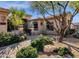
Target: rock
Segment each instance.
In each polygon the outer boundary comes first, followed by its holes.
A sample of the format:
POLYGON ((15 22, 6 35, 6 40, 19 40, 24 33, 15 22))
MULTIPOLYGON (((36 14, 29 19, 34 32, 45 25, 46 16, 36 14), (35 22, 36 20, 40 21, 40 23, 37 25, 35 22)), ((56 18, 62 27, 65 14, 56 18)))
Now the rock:
POLYGON ((16 54, 19 49, 20 51, 20 49, 30 45, 31 40, 27 40, 29 41, 25 41, 13 44, 8 46, 0 47, 0 58, 16 58, 16 54))
POLYGON ((47 58, 49 57, 45 54, 41 55, 39 55, 38 58, 47 58))
POLYGON ((55 58, 61 58, 63 57, 59 55, 55 55, 55 58))
POLYGON ((72 58, 72 56, 67 54, 67 56, 66 54, 64 58, 72 58))
POLYGON ((49 58, 63 58, 61 56, 57 55, 53 55, 49 56, 49 58))
POLYGON ((41 55, 39 55, 38 58, 63 58, 61 56, 57 55, 51 55, 49 56, 45 54, 41 55))
POLYGON ((44 51, 45 53, 49 53, 53 52, 54 49, 55 51, 56 47, 52 45, 45 45, 44 47, 44 51))
POLYGON ((54 55, 50 55, 49 58, 55 58, 55 56, 54 55))

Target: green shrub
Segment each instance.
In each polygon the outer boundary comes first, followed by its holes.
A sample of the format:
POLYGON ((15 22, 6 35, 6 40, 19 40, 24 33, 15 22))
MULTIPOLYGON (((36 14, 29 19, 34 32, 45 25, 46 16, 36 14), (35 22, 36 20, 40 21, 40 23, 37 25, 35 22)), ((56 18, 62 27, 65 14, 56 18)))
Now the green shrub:
POLYGON ((68 54, 72 56, 73 56, 73 55, 69 49, 65 47, 63 48, 60 47, 58 50, 58 54, 61 56, 64 56, 68 54))
POLYGON ((24 40, 27 39, 27 35, 23 33, 21 34, 20 35, 20 39, 24 40))
POLYGON ((40 41, 42 41, 44 45, 53 44, 53 40, 47 36, 41 36, 39 37, 40 41))
POLYGON ((11 40, 11 45, 12 43, 16 43, 20 41, 21 41, 20 36, 18 35, 12 35, 11 40))
POLYGON ((29 46, 25 48, 23 48, 17 52, 16 57, 19 58, 36 58, 38 56, 37 51, 37 49, 32 47, 33 46, 29 46))
POLYGON ((31 46, 38 49, 36 50, 38 51, 43 51, 44 45, 42 41, 38 40, 34 40, 31 42, 31 46))
POLYGON ((79 40, 79 33, 75 33, 77 34, 73 35, 74 38, 78 38, 79 40))
POLYGON ((73 36, 74 37, 79 39, 79 30, 77 30, 73 36))
POLYGON ((9 33, 0 33, 0 47, 9 45, 15 43, 22 41, 26 39, 26 36, 22 35, 13 35, 9 33))
POLYGON ((75 33, 75 29, 69 29, 65 32, 65 36, 64 34, 65 38, 67 35, 71 35, 71 34, 75 33))
POLYGON ((31 46, 37 48, 37 51, 43 51, 44 45, 53 44, 53 40, 46 36, 41 36, 37 38, 31 42, 31 46))
POLYGON ((11 35, 12 34, 6 33, 8 34, 4 33, 0 33, 0 47, 3 46, 8 45, 10 43, 11 35))

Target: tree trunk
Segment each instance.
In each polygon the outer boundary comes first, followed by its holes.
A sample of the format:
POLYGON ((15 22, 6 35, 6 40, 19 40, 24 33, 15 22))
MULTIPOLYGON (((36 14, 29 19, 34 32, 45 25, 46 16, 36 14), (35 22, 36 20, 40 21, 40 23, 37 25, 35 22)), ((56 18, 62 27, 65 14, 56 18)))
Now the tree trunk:
POLYGON ((62 42, 64 37, 61 35, 59 38, 58 42, 62 42))
POLYGON ((62 42, 64 37, 64 30, 61 30, 60 35, 58 42, 62 42))

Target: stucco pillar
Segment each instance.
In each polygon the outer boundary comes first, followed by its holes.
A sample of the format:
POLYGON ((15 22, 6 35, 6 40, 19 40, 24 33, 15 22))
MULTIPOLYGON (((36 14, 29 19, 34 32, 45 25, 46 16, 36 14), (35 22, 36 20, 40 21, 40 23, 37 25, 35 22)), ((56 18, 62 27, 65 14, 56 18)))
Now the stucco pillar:
POLYGON ((44 30, 46 30, 46 20, 45 22, 44 20, 43 25, 44 30))

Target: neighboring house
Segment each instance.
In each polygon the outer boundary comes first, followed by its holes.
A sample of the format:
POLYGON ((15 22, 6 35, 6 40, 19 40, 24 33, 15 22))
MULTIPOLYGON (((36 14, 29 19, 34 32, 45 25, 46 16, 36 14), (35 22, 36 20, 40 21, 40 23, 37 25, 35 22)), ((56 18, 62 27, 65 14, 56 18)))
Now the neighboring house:
POLYGON ((73 23, 71 23, 70 28, 71 29, 76 29, 73 23))
POLYGON ((79 23, 77 22, 78 23, 73 23, 71 24, 72 28, 76 30, 79 29, 79 23))
POLYGON ((0 32, 7 32, 7 18, 9 14, 9 10, 8 9, 0 8, 0 32))
MULTIPOLYGON (((54 17, 55 16, 52 16, 50 16, 45 19, 48 21, 46 21, 42 18, 35 19, 29 20, 28 19, 28 24, 33 23, 31 27, 33 31, 39 31, 43 29, 44 30, 55 31, 53 27, 52 26, 56 27, 56 25, 57 24, 60 29, 59 22, 58 20, 57 23, 55 22, 55 18, 54 17), (50 23, 46 22, 49 21, 50 23), (51 25, 49 24, 51 23, 51 25)), ((66 16, 67 21, 66 22, 68 23, 70 19, 71 15, 70 13, 67 13, 66 16)), ((58 15, 56 16, 55 17, 59 18, 60 20, 61 18, 62 17, 58 15)))

